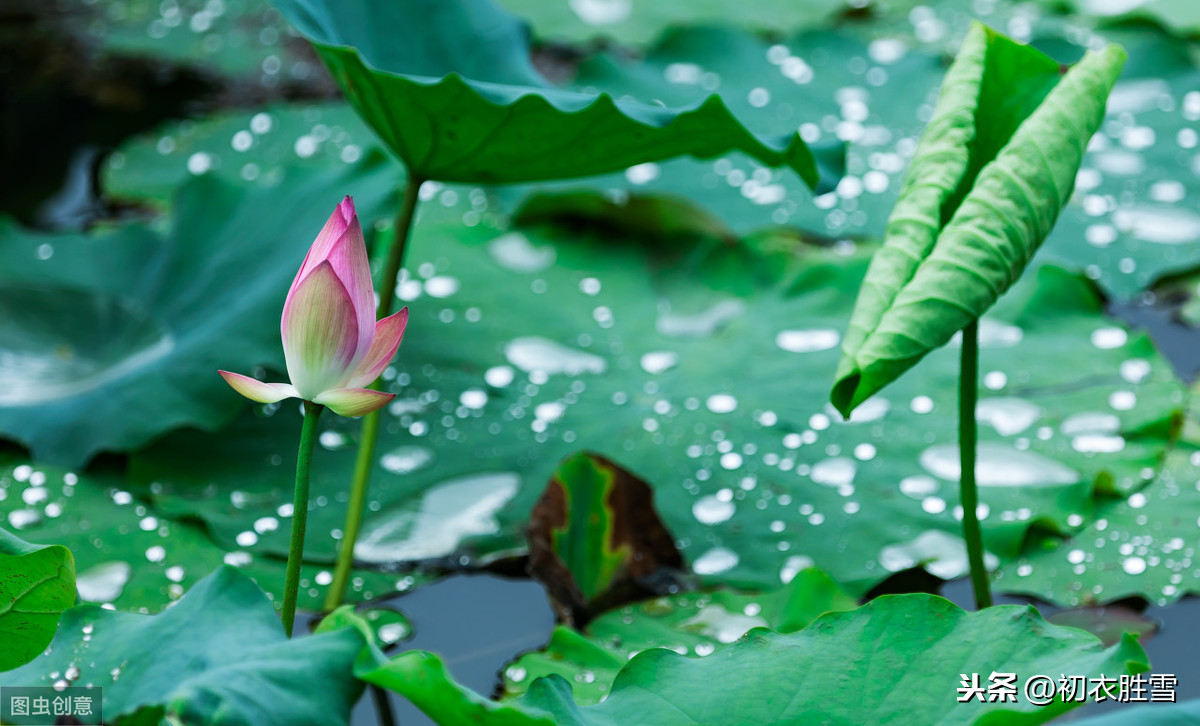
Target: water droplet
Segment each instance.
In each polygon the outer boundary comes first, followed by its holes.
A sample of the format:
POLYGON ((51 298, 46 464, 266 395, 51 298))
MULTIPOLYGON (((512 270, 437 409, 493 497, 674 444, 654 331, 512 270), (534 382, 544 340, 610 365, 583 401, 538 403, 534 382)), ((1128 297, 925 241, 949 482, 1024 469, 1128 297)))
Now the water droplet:
POLYGON ((675 367, 678 363, 679 358, 677 353, 667 351, 655 351, 644 354, 639 361, 642 369, 651 374, 661 374, 675 367))
POLYGON ((814 561, 810 557, 802 555, 789 556, 780 572, 780 579, 783 584, 787 584, 791 582, 798 573, 803 570, 814 566, 814 561))
POLYGON ((265 534, 277 530, 279 526, 279 521, 274 517, 266 516, 257 519, 254 523, 253 528, 259 534, 265 534))
POLYGON ((736 410, 738 405, 737 399, 729 394, 722 393, 709 396, 706 402, 706 406, 709 411, 720 414, 730 413, 736 410))
POLYGON ((223 558, 223 563, 236 567, 244 567, 252 562, 252 558, 249 553, 240 551, 226 553, 223 558))
MULTIPOLYGON (((488 400, 487 392, 481 389, 475 388, 464 390, 460 395, 459 400, 461 405, 472 410, 478 410, 484 408, 488 400)), ((512 368, 506 368, 509 375, 509 381, 511 382, 512 368)), ((487 378, 489 371, 485 376, 485 381, 487 378)))
POLYGON ((1069 436, 1077 436, 1087 434, 1114 434, 1120 430, 1120 420, 1116 415, 1102 412, 1083 412, 1072 415, 1062 422, 1060 429, 1063 434, 1069 436))
MULTIPOLYGON (((980 442, 976 470, 977 483, 981 486, 1049 486, 1077 483, 1080 479, 1079 473, 1059 462, 1032 451, 1015 449, 1007 445, 995 442, 980 442)), ((957 444, 940 444, 929 447, 920 455, 920 465, 931 474, 947 481, 958 481, 960 476, 959 450, 957 444)))
POLYGON ((632 0, 569 0, 570 9, 585 23, 594 26, 610 25, 630 18, 633 8, 632 0))
POLYGON ((340 432, 329 430, 321 433, 318 440, 322 447, 328 450, 338 450, 346 448, 351 442, 350 437, 340 432))
POLYGON ((454 295, 459 289, 459 281, 453 277, 445 276, 436 276, 428 279, 424 282, 424 289, 426 294, 434 298, 444 298, 454 295))
POLYGON ((539 337, 522 337, 514 340, 506 344, 504 353, 509 363, 526 372, 540 371, 549 374, 578 375, 584 373, 603 373, 608 366, 605 360, 593 354, 570 348, 547 339, 539 337))
POLYGON ((562 402, 556 401, 540 403, 534 410, 535 419, 541 421, 548 423, 556 421, 562 417, 567 407, 562 402))
POLYGON ((497 388, 503 388, 511 384, 514 379, 514 370, 508 366, 495 366, 487 370, 484 375, 484 379, 487 385, 497 388))
POLYGON ((742 315, 747 307, 741 300, 728 299, 714 303, 704 311, 690 315, 671 312, 670 305, 664 301, 660 304, 656 326, 659 333, 665 336, 688 337, 706 337, 713 334, 724 325, 742 315))
POLYGON ((511 681, 515 683, 521 683, 527 676, 527 672, 525 668, 517 666, 511 666, 505 670, 506 677, 511 681))
POLYGON ((713 547, 695 560, 692 568, 695 573, 701 575, 710 575, 724 572, 736 567, 740 559, 737 553, 725 547, 713 547))
POLYGON ((1147 563, 1143 558, 1134 556, 1126 558, 1122 562, 1122 568, 1127 574, 1134 575, 1142 574, 1147 569, 1147 563))
POLYGON ((787 352, 804 353, 828 350, 838 345, 840 341, 840 335, 838 331, 833 329, 812 329, 808 330, 784 330, 776 335, 776 345, 787 352))
POLYGON ((419 446, 406 445, 394 449, 381 457, 380 464, 385 470, 394 474, 407 474, 428 466, 433 460, 433 453, 430 449, 419 446))
POLYGON ((176 565, 167 568, 164 574, 169 581, 176 583, 182 582, 185 577, 185 569, 181 566, 176 565))
POLYGON ((464 538, 495 533, 500 530, 494 514, 515 495, 522 479, 515 473, 497 472, 474 474, 441 482, 427 489, 417 509, 395 509, 367 519, 355 550, 355 556, 369 563, 387 563, 444 557, 454 553, 464 538))
POLYGON ((236 536, 235 540, 238 545, 242 547, 249 547, 255 545, 258 540, 258 535, 252 531, 243 531, 236 536))
POLYGON ((1002 436, 1010 436, 1020 433, 1030 427, 1042 414, 1041 408, 1030 402, 1017 398, 1003 397, 1001 398, 987 398, 979 401, 976 410, 976 416, 979 421, 990 425, 1002 436))
POLYGON ((920 395, 913 398, 910 404, 910 407, 913 412, 919 414, 925 414, 930 412, 933 410, 934 404, 930 396, 920 395))
POLYGON ((1111 349, 1123 346, 1127 341, 1128 336, 1124 329, 1115 327, 1104 327, 1096 330, 1091 334, 1091 342, 1094 347, 1101 349, 1111 349))
POLYGON ((940 484, 932 477, 924 475, 915 475, 904 478, 899 485, 900 491, 907 496, 916 499, 921 499, 938 491, 940 484))
POLYGON ((983 376, 983 382, 985 387, 990 390, 999 390, 1004 388, 1007 384, 1007 375, 1001 371, 990 371, 983 376))
POLYGON ((1136 405, 1137 401, 1136 394, 1131 391, 1115 391, 1110 396, 1108 400, 1109 406, 1115 410, 1122 411, 1133 409, 1136 405))
POLYGON ((160 562, 164 560, 166 555, 165 547, 156 545, 146 549, 145 556, 148 561, 154 563, 160 562))
POLYGON ((1117 209, 1112 216, 1113 222, 1118 229, 1146 242, 1174 245, 1188 243, 1200 238, 1200 215, 1190 209, 1177 207, 1129 206, 1117 209))
POLYGON ((625 175, 630 184, 637 186, 646 184, 658 178, 660 174, 660 169, 659 165, 653 162, 647 162, 630 167, 626 170, 625 175))
POLYGON ((106 603, 114 601, 120 596, 132 573, 132 567, 126 562, 114 561, 95 565, 78 574, 76 582, 77 589, 82 600, 97 603, 106 603))
MULTIPOLYGON (((879 556, 879 563, 889 572, 896 572, 922 565, 929 573, 946 580, 951 580, 965 575, 969 568, 966 552, 965 544, 961 538, 939 530, 931 530, 923 533, 910 542, 885 546, 879 556)), ((999 559, 992 553, 984 552, 985 567, 990 570, 999 566, 999 559)))
POLYGON ((734 515, 736 508, 732 501, 721 499, 714 495, 707 495, 694 503, 692 508, 693 516, 702 524, 712 525, 727 521, 734 515))
POLYGON ((8 523, 13 529, 20 530, 28 528, 38 524, 44 519, 41 512, 35 509, 16 509, 8 513, 8 523))
POLYGON ((822 485, 838 487, 851 484, 854 479, 857 470, 857 466, 854 460, 846 457, 834 457, 817 462, 812 468, 810 476, 813 481, 822 485))
POLYGON ((206 173, 212 169, 215 165, 216 157, 205 152, 196 152, 191 155, 187 162, 187 168, 190 173, 194 175, 201 175, 206 173))
POLYGON ((1150 362, 1144 359, 1131 359, 1122 362, 1120 369, 1120 374, 1122 378, 1129 383, 1134 384, 1138 384, 1145 380, 1149 375, 1151 371, 1151 366, 1150 362))
POLYGON ((759 617, 728 611, 720 605, 710 605, 704 607, 695 615, 680 625, 686 631, 691 631, 725 644, 734 643, 752 628, 770 626, 765 620, 759 617))
POLYGON ((557 254, 553 246, 534 246, 525 234, 518 232, 510 232, 491 240, 487 245, 488 252, 496 262, 507 269, 521 273, 534 273, 548 268, 554 264, 557 254))

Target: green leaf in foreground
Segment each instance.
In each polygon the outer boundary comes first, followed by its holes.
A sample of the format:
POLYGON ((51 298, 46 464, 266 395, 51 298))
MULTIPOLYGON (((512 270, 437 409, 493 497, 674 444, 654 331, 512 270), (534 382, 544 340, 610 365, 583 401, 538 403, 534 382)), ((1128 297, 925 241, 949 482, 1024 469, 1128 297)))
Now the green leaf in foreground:
POLYGON ((1045 55, 974 24, 946 78, 932 119, 924 132, 889 223, 885 243, 872 262, 847 331, 831 401, 844 416, 980 316, 1016 281, 1049 231, 1070 194, 1087 144, 1104 117, 1105 100, 1123 66, 1125 52, 1114 46, 1088 54, 1059 80, 1058 66, 1045 55))
POLYGON ((1019 689, 1016 703, 956 701, 962 673, 980 673, 983 684, 991 672, 1077 674, 1090 677, 1140 673, 1150 669, 1144 652, 1131 635, 1107 650, 1091 634, 1046 623, 1032 607, 1002 606, 970 613, 937 596, 917 594, 880 597, 855 611, 825 614, 804 630, 788 635, 754 629, 736 644, 705 658, 688 658, 660 648, 640 653, 622 669, 607 700, 585 708, 573 702, 568 682, 554 676, 536 681, 524 697, 506 706, 479 703, 480 697, 450 681, 440 660, 426 653, 405 653, 384 667, 360 675, 366 680, 404 693, 437 721, 457 724, 468 706, 479 724, 532 724, 552 713, 554 723, 568 725, 651 723, 661 726, 688 726, 719 723, 806 724, 810 723, 1041 724, 1080 704, 1060 701, 1041 707, 1029 703, 1019 689))
POLYGON ((550 674, 561 675, 573 684, 575 701, 584 705, 598 702, 607 695, 619 670, 638 652, 653 648, 667 648, 683 655, 708 656, 736 641, 752 628, 767 627, 782 633, 798 631, 825 612, 853 610, 858 604, 823 572, 811 568, 798 572, 788 585, 767 593, 744 593, 721 589, 692 592, 649 600, 603 613, 580 632, 567 627, 556 627, 546 648, 521 656, 503 672, 506 697, 524 693, 535 679, 550 674))
POLYGON ((49 652, 26 666, 0 675, 0 686, 51 686, 58 673, 76 685, 90 684, 103 689, 105 719, 121 726, 156 726, 164 716, 183 724, 253 724, 257 726, 329 726, 348 723, 349 711, 363 687, 352 675, 352 665, 364 646, 363 636, 353 628, 291 640, 286 639, 270 601, 246 575, 224 566, 200 582, 174 606, 156 616, 145 616, 110 611, 91 604, 68 609, 49 652))
POLYGON ((57 628, 61 613, 74 604, 76 598, 74 561, 71 553, 66 547, 31 545, 0 528, 0 671, 10 670, 31 660, 49 644, 57 628))
POLYGON ((683 563, 670 532, 665 528, 655 508, 652 489, 646 482, 603 456, 584 452, 567 457, 558 467, 533 510, 528 534, 530 546, 529 572, 547 587, 560 621, 579 626, 604 609, 636 599, 648 589, 645 582, 661 568, 682 569, 683 563))
POLYGON ((624 169, 635 164, 687 155, 708 159, 734 150, 743 152, 770 166, 790 166, 812 187, 818 183, 818 170, 812 153, 796 132, 778 138, 757 136, 740 123, 717 95, 696 105, 673 109, 596 94, 555 89, 537 72, 530 58, 529 36, 523 24, 489 0, 425 0, 399 3, 382 0, 356 0, 336 4, 325 0, 276 0, 275 4, 299 31, 309 38, 350 101, 416 178, 446 181, 501 183, 578 177, 624 169))

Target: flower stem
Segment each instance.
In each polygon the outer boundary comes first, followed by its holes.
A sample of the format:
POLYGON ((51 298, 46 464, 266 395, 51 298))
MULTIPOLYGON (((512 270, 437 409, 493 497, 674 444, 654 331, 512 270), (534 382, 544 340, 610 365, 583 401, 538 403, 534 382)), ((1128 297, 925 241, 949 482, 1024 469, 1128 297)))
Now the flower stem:
MULTIPOLYGON (((375 410, 364 417, 347 510, 347 518, 339 548, 333 579, 325 601, 325 610, 331 611, 340 605, 352 571, 354 546, 359 535, 378 435, 380 411, 375 410)), ((388 253, 378 288, 380 297, 376 317, 380 319, 391 314, 397 278, 402 267, 423 180, 410 176, 403 190, 403 200, 393 226, 394 237, 388 253)), ((378 388, 378 380, 371 384, 370 388, 378 388)))
POLYGON ((971 582, 977 609, 990 607, 992 603, 983 551, 981 527, 978 517, 978 495, 976 479, 977 429, 976 411, 978 394, 977 386, 978 372, 978 320, 964 327, 962 334, 962 353, 960 373, 959 412, 960 488, 963 513, 963 528, 968 558, 971 582))
POLYGON ((311 464, 317 435, 317 422, 324 407, 305 400, 304 405, 304 417, 298 453, 292 517, 292 525, 281 619, 288 638, 292 635, 298 596, 299 582, 307 520, 309 500, 311 464))

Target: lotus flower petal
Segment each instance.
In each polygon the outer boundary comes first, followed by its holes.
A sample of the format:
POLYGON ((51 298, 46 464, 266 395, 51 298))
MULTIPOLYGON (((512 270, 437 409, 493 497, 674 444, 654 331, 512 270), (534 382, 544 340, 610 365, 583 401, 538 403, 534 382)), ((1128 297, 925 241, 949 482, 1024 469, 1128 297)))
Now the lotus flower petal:
POLYGON ((262 403, 273 403, 291 397, 299 397, 295 387, 290 384, 282 383, 268 383, 240 374, 220 370, 218 372, 233 389, 246 398, 262 403))
POLYGON ((296 287, 285 304, 281 328, 285 357, 290 380, 303 399, 314 400, 323 391, 345 385, 356 359, 359 336, 357 315, 348 292, 335 273, 331 264, 326 260, 317 265, 296 287))
POLYGON ((318 264, 328 258, 330 252, 347 230, 355 216, 355 211, 352 201, 348 195, 339 203, 310 248, 295 278, 289 291, 289 298, 294 293, 301 280, 305 278, 318 264))
POLYGON ((374 336, 370 349, 362 359, 347 384, 352 387, 360 387, 367 386, 379 376, 395 355, 402 339, 408 319, 408 310, 406 306, 398 312, 377 322, 374 327, 374 336))
MULTIPOLYGON (((347 291, 356 313, 358 328, 357 360, 361 360, 371 346, 376 324, 376 307, 368 256, 360 223, 355 215, 351 219, 347 229, 329 252, 328 260, 337 276, 347 291)), ((353 215, 353 204, 349 202, 350 210, 353 215)), ((348 203, 343 202, 339 210, 348 203)))
POLYGON ((340 388, 324 391, 313 399, 314 403, 327 406, 339 415, 350 417, 362 416, 378 409, 385 405, 394 398, 395 394, 360 388, 340 388))

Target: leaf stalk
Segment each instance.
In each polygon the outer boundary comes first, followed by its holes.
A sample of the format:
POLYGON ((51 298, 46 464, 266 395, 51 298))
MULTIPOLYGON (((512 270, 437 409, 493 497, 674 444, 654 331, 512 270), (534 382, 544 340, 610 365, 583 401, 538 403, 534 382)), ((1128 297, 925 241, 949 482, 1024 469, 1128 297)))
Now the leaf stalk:
MULTIPOLYGON (((325 610, 332 611, 341 605, 353 567, 353 553, 360 532, 377 442, 380 423, 380 410, 375 410, 364 417, 347 508, 346 521, 337 556, 333 578, 326 597, 325 610)), ((394 236, 386 258, 380 283, 376 286, 379 296, 376 318, 381 319, 391 314, 395 298, 396 281, 403 263, 419 198, 419 192, 424 180, 411 175, 403 188, 402 202, 393 226, 394 236)), ((368 388, 378 389, 378 378, 368 388)))

